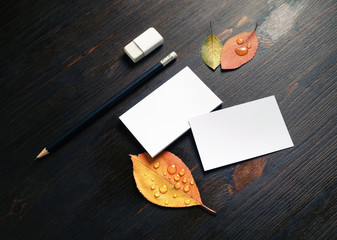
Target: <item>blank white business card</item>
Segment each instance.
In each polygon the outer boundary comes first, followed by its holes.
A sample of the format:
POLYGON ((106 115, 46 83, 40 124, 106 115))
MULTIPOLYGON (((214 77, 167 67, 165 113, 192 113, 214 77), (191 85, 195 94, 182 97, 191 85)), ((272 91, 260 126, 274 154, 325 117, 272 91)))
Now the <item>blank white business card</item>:
POLYGON ((154 157, 190 128, 188 121, 191 117, 210 112, 220 105, 222 101, 209 89, 189 67, 186 67, 146 97, 121 116, 119 118, 150 155, 154 157))
POLYGON ((201 160, 203 167, 205 171, 234 163, 256 157, 287 148, 294 146, 279 108, 274 96, 264 98, 224 109, 192 118, 189 121, 201 160))

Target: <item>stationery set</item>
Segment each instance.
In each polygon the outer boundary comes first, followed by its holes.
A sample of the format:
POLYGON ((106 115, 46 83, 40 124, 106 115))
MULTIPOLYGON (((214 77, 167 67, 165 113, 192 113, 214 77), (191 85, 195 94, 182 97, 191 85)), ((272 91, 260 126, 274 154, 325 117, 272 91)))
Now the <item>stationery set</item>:
MULTIPOLYGON (((187 131, 191 129, 205 171, 270 153, 294 146, 274 96, 270 96, 257 100, 212 112, 216 108, 220 106, 222 102, 187 65, 163 84, 134 106, 121 115, 120 119, 152 158, 156 156, 187 131)), ((58 148, 85 127, 95 120, 112 106, 116 104, 140 85, 143 84, 156 74, 177 57, 177 53, 173 52, 126 87, 68 131, 42 150, 36 159, 40 159, 58 148)), ((133 62, 137 62, 165 42, 163 38, 154 28, 150 28, 125 46, 124 50, 133 62)))

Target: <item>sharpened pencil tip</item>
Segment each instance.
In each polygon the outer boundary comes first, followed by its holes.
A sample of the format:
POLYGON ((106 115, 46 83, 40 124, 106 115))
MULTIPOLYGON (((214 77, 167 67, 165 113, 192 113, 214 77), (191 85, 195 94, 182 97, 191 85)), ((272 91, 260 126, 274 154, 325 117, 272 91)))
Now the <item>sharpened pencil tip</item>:
POLYGON ((37 160, 47 155, 48 153, 49 155, 49 152, 45 147, 35 159, 36 160, 37 160))

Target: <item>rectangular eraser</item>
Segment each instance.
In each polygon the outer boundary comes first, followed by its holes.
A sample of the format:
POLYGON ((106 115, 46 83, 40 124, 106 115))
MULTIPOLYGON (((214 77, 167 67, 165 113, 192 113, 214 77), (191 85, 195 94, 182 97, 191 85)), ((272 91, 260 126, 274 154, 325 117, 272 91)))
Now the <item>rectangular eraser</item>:
POLYGON ((161 45, 164 41, 163 37, 152 27, 151 27, 144 32, 127 45, 124 48, 125 53, 131 58, 133 62, 137 62, 145 56, 161 45))

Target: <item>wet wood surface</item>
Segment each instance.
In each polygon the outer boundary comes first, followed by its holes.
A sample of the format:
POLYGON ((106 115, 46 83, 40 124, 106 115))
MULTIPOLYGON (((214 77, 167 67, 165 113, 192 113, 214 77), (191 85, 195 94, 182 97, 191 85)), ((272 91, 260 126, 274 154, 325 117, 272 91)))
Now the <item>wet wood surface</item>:
POLYGON ((1 108, 0 207, 0 239, 336 239, 337 233, 336 75, 337 49, 336 45, 337 27, 337 1, 269 1, 265 0, 243 1, 206 1, 202 0, 178 1, 170 0, 162 1, 37 1, 6 1, 1 9, 0 60, 1 108), (223 102, 223 108, 272 95, 276 97, 295 147, 207 172, 203 171, 198 153, 190 130, 166 149, 182 159, 191 170, 205 204, 218 212, 214 216, 200 207, 177 209, 159 207, 148 202, 138 191, 133 178, 131 161, 128 154, 137 154, 145 151, 117 118, 123 113, 166 81, 185 66, 189 66, 223 102), (238 33, 251 31, 258 20, 259 26, 256 33, 260 43, 255 58, 235 71, 212 70, 205 65, 200 56, 201 44, 210 33, 209 21, 213 24, 213 32, 222 42, 238 33), (178 60, 126 98, 57 151, 40 161, 34 161, 35 156, 48 144, 172 51, 177 51, 178 60), (135 65, 124 53, 123 47, 149 27, 154 27, 164 36, 165 44, 135 65))

